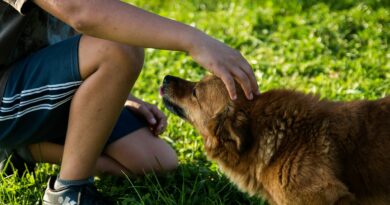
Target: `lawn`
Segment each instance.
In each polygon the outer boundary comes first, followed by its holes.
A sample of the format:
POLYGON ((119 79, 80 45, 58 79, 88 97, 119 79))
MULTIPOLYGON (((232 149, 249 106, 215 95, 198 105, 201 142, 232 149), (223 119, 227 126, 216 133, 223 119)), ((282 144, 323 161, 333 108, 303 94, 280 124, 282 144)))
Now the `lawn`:
MULTIPOLYGON (((254 69, 261 91, 277 88, 292 88, 297 90, 319 94, 325 99, 340 100, 376 99, 390 94, 390 6, 387 0, 368 0, 364 1, 346 0, 301 0, 297 1, 265 0, 184 0, 180 1, 166 0, 128 0, 128 2, 159 14, 194 26, 237 49, 246 57, 254 69)), ((158 105, 169 117, 169 125, 166 132, 161 137, 170 143, 175 149, 180 159, 180 166, 176 172, 163 176, 150 175, 137 179, 105 177, 97 178, 97 186, 104 192, 119 199, 122 204, 184 204, 266 204, 261 199, 250 197, 241 192, 224 177, 215 164, 208 162, 204 154, 201 137, 192 127, 177 117, 170 114, 163 106, 158 93, 158 88, 164 76, 169 74, 192 80, 198 80, 208 73, 194 62, 185 53, 147 49, 144 69, 132 92, 137 96, 145 100, 158 105)), ((40 163, 34 174, 26 173, 19 175, 6 176, 0 172, 0 204, 39 204, 49 176, 58 172, 59 167, 40 163)))

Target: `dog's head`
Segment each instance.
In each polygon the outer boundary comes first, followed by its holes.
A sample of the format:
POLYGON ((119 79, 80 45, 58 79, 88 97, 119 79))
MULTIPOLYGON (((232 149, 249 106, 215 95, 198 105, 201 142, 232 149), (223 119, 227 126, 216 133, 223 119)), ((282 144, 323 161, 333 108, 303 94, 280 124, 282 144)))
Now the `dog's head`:
POLYGON ((170 111, 192 124, 200 133, 203 136, 206 150, 211 158, 227 158, 224 160, 238 160, 238 158, 243 152, 247 151, 251 140, 250 121, 246 108, 250 102, 246 100, 243 91, 237 85, 237 100, 233 101, 231 100, 223 82, 218 78, 214 76, 208 76, 197 82, 191 82, 172 76, 166 76, 160 91, 165 105, 170 111))

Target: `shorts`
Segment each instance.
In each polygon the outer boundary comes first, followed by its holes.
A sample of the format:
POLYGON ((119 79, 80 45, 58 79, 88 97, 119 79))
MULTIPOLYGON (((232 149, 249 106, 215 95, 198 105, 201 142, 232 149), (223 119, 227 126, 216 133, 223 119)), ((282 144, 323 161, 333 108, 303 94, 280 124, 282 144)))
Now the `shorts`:
MULTIPOLYGON (((80 36, 76 36, 38 51, 19 61, 14 64, 8 78, 0 106, 0 149, 19 149, 29 144, 47 141, 54 142, 60 144, 64 144, 67 129, 70 106, 71 101, 74 94, 82 83, 79 70, 78 59, 78 51, 80 36)), ((126 135, 146 126, 146 122, 132 113, 129 109, 124 108, 121 113, 117 122, 108 140, 106 145, 111 143, 126 135)))

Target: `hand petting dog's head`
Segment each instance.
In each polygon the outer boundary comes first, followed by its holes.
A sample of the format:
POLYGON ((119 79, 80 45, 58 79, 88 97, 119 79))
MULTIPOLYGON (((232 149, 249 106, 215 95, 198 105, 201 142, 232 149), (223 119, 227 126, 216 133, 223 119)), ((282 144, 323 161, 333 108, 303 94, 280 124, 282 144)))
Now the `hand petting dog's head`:
POLYGON ((233 101, 230 98, 223 82, 218 78, 214 76, 208 76, 197 82, 191 82, 172 76, 166 76, 160 91, 165 105, 170 111, 192 124, 200 133, 204 138, 205 148, 211 158, 222 157, 232 162, 238 160, 239 154, 247 150, 249 139, 251 136, 249 125, 249 119, 245 110, 245 105, 251 103, 246 99, 242 90, 237 85, 237 100, 233 101))

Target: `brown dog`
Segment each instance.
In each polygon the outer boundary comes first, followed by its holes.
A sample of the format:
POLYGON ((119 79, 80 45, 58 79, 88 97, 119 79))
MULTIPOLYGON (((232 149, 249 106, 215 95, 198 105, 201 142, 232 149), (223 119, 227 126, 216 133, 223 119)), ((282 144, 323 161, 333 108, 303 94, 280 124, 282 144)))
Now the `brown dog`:
POLYGON ((169 110, 191 123, 203 136, 208 158, 216 161, 224 173, 242 190, 250 194, 264 197, 271 204, 285 205, 332 204, 370 204, 381 205, 390 204, 390 96, 375 101, 332 102, 327 100, 321 100, 316 96, 304 94, 289 90, 272 90, 255 97, 252 101, 247 101, 242 91, 238 89, 238 100, 231 101, 222 81, 212 75, 196 83, 170 76, 166 76, 161 91, 165 105, 169 110))

